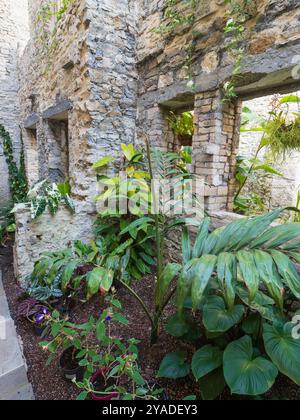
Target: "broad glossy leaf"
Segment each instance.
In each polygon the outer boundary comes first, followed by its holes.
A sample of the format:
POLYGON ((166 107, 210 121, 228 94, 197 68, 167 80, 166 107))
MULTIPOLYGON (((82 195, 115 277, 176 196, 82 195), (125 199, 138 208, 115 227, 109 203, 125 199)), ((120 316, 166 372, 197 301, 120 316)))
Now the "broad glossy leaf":
POLYGON ((254 336, 254 338, 257 338, 259 335, 262 323, 262 319, 260 314, 252 314, 243 322, 242 327, 243 330, 246 334, 254 336))
POLYGON ((215 269, 217 261, 217 257, 212 255, 204 255, 199 258, 198 262, 193 268, 193 275, 191 295, 192 298, 193 308, 196 309, 201 301, 210 279, 215 269))
POLYGON ((221 366, 222 366, 223 362, 223 352, 217 347, 210 345, 206 345, 200 349, 193 355, 192 364, 192 370, 193 374, 197 380, 205 376, 221 366))
POLYGON ((265 358, 261 357, 254 358, 254 352, 251 338, 248 335, 242 338, 229 344, 224 353, 224 373, 225 379, 233 394, 256 396, 266 393, 274 384, 278 373, 276 366, 265 358))
POLYGON ((284 288, 279 275, 276 267, 271 255, 263 251, 258 250, 254 250, 254 257, 258 272, 261 279, 265 285, 270 295, 274 300, 281 311, 283 311, 283 294, 284 288))
POLYGON ((161 305, 165 302, 164 301, 165 295, 170 284, 175 277, 180 271, 182 267, 180 264, 172 263, 168 263, 162 272, 161 277, 158 286, 158 304, 161 305))
POLYGON ((249 300, 249 294, 247 290, 240 286, 237 289, 237 293, 241 300, 249 307, 253 310, 258 312, 263 318, 271 321, 275 318, 275 313, 273 305, 275 305, 275 301, 266 295, 259 291, 256 295, 255 299, 252 301, 249 300))
POLYGON ((173 379, 182 378, 188 375, 190 371, 190 366, 187 361, 187 357, 186 353, 181 351, 176 351, 178 352, 170 353, 164 357, 159 369, 158 377, 168 378, 173 379))
POLYGON ((283 327, 279 326, 273 326, 265 323, 263 337, 266 350, 268 355, 280 371, 294 381, 296 384, 300 386, 300 340, 292 337, 293 328, 295 328, 295 324, 289 323, 284 325, 283 327))
POLYGON ((230 310, 226 308, 224 300, 218 296, 212 296, 208 298, 208 303, 204 305, 203 318, 203 322, 206 329, 211 332, 220 333, 228 331, 232 327, 240 322, 244 314, 244 307, 241 305, 236 305, 230 310))
POLYGON ((189 231, 187 227, 185 227, 184 229, 183 227, 182 238, 182 254, 183 264, 186 264, 191 258, 191 243, 190 238, 189 231))
POLYGON ((93 164, 92 169, 96 170, 97 169, 101 168, 107 165, 115 160, 113 157, 108 156, 100 159, 96 162, 93 164))
POLYGON ((175 337, 180 337, 183 339, 191 339, 192 342, 194 338, 197 339, 201 336, 200 329, 197 325, 189 315, 185 313, 179 314, 181 313, 176 313, 176 314, 168 318, 165 328, 168 333, 175 337))
POLYGON ((203 221, 200 227, 199 228, 194 245, 192 253, 192 258, 197 258, 201 257, 203 250, 205 242, 207 238, 209 232, 210 218, 206 217, 203 221))
POLYGON ((214 400, 221 395, 224 390, 226 386, 226 383, 224 378, 223 369, 219 368, 204 377, 199 379, 199 386, 201 394, 203 400, 207 400, 210 401, 214 400))
POLYGON ((237 257, 241 274, 244 281, 249 291, 249 297, 250 301, 254 300, 259 288, 259 284, 260 280, 258 275, 253 253, 246 251, 240 251, 237 253, 237 257))
POLYGON ((300 300, 300 276, 297 271, 294 264, 292 262, 286 255, 279 251, 273 250, 271 254, 277 266, 278 271, 296 298, 300 300))
POLYGON ((75 269, 77 266, 78 262, 76 261, 70 261, 66 266, 64 270, 62 275, 61 284, 62 290, 66 290, 67 287, 70 282, 75 269))
POLYGON ((107 270, 101 267, 97 268, 96 268, 89 273, 88 272, 87 278, 87 282, 88 296, 89 298, 97 293, 99 290, 103 281, 108 274, 107 270))
POLYGON ((239 237, 242 238, 235 249, 239 250, 246 246, 260 235, 262 235, 271 224, 273 222, 280 216, 284 209, 281 208, 265 215, 260 216, 248 219, 248 221, 243 229, 239 231, 239 237))
POLYGON ((228 308, 232 309, 234 305, 235 301, 235 284, 237 277, 237 270, 236 259, 234 255, 230 253, 222 253, 218 256, 217 269, 217 274, 224 296, 228 308))
POLYGON ((177 282, 176 301, 177 307, 179 312, 182 312, 187 298, 191 297, 191 289, 194 276, 197 271, 199 264, 199 258, 193 259, 186 264, 183 268, 182 273, 179 278, 177 282))

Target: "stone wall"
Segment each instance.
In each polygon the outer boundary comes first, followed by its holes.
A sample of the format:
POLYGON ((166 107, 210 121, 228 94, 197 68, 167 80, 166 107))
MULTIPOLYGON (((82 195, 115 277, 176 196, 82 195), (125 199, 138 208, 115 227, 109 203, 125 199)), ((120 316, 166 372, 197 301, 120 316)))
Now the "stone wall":
POLYGON ((56 247, 65 246, 70 237, 88 241, 93 231, 92 227, 96 212, 95 197, 98 191, 96 174, 92 169, 92 164, 104 155, 119 157, 121 143, 133 143, 135 139, 135 125, 137 96, 136 43, 136 2, 124 0, 116 2, 108 0, 74 0, 63 18, 56 26, 55 34, 53 34, 53 22, 41 21, 40 14, 41 6, 48 4, 46 0, 38 2, 30 0, 30 14, 35 24, 31 24, 31 39, 23 56, 21 96, 22 115, 24 126, 24 137, 26 148, 26 164, 31 184, 39 178, 47 178, 57 181, 65 175, 69 177, 76 208, 75 218, 67 213, 62 218, 60 213, 53 217, 49 225, 49 215, 42 216, 36 223, 31 223, 28 212, 25 217, 22 209, 17 211, 17 219, 18 223, 15 248, 15 256, 17 277, 22 279, 31 269, 34 260, 43 252, 49 249, 51 228, 57 240, 56 247), (67 143, 65 133, 61 123, 67 124, 67 143), (67 225, 71 226, 69 235, 63 233, 67 225), (48 222, 49 228, 43 234, 43 228, 48 222), (24 245, 29 235, 31 244, 24 245))
MULTIPOLYGON (((0 7, 0 122, 10 134, 12 139, 16 159, 18 159, 20 150, 19 113, 18 89, 19 89, 17 70, 17 57, 21 52, 29 36, 27 8, 27 0, 1 0, 0 7)), ((7 166, 3 152, 2 142, 0 138, 0 171, 1 175, 0 184, 0 209, 9 199, 9 190, 7 166)))
MULTIPOLYGON (((107 154, 120 157, 120 143, 136 142, 142 145, 147 137, 152 144, 165 149, 173 149, 179 146, 166 122, 169 110, 194 110, 195 119, 194 154, 194 171, 206 180, 205 202, 210 211, 231 210, 234 190, 235 157, 237 152, 241 105, 239 99, 233 104, 222 106, 222 86, 231 75, 234 59, 226 48, 231 39, 224 32, 226 6, 222 0, 198 0, 197 20, 193 29, 186 27, 167 35, 152 31, 162 23, 165 2, 161 0, 74 0, 59 23, 41 18, 41 8, 49 3, 45 0, 30 0, 31 40, 22 59, 20 99, 26 149, 26 164, 31 183, 45 175, 54 180, 67 173, 70 179, 72 195, 77 207, 76 224, 69 214, 60 219, 60 213, 51 221, 58 244, 64 245, 68 238, 60 233, 60 226, 72 225, 72 235, 84 240, 90 236, 95 210, 94 196, 97 192, 96 176, 91 167, 92 163, 107 154), (187 84, 185 64, 191 43, 193 47, 192 69, 194 85, 187 84), (60 124, 67 124, 68 142, 60 124)), ((300 13, 299 1, 265 0, 252 2, 246 29, 247 55, 238 92, 241 98, 260 96, 267 90, 279 91, 299 82, 292 78, 293 59, 298 52, 300 35, 297 29, 300 13)), ((22 267, 19 276, 26 272, 38 255, 49 247, 48 233, 37 232, 39 225, 49 222, 46 215, 33 225, 24 219, 20 210, 16 242, 16 265, 22 267), (30 249, 23 245, 26 235, 32 237, 30 249)), ((187 3, 181 2, 183 9, 187 3)))
MULTIPOLYGON (((252 192, 258 193, 262 197, 267 209, 274 209, 279 207, 292 206, 296 205, 296 200, 300 185, 300 152, 294 152, 287 155, 283 162, 271 162, 275 169, 281 173, 284 177, 275 176, 261 172, 245 186, 244 192, 248 194, 252 192)), ((261 140, 262 133, 245 132, 240 135, 239 154, 248 158, 253 157, 261 140)), ((243 102, 243 106, 251 109, 254 113, 263 118, 267 119, 272 108, 272 102, 275 96, 271 95, 243 102)), ((289 104, 289 113, 299 112, 299 106, 296 104, 289 104)), ((258 157, 263 160, 266 156, 263 150, 258 157)), ((300 96, 300 91, 293 94, 300 96)), ((254 129, 255 124, 249 125, 254 129)))
MULTIPOLYGON (((280 1, 275 0, 253 1, 249 9, 249 18, 247 22, 245 35, 246 55, 238 88, 240 98, 229 109, 221 106, 222 94, 222 87, 232 73, 234 58, 227 48, 231 38, 222 31, 227 21, 225 3, 219 0, 201 0, 197 3, 196 20, 192 30, 189 26, 178 27, 171 33, 159 33, 155 31, 163 21, 165 2, 160 0, 142 1, 143 12, 140 18, 137 56, 140 79, 138 109, 138 140, 143 142, 146 135, 152 144, 158 144, 165 148, 170 147, 170 138, 165 119, 168 112, 186 108, 195 111, 195 126, 194 147, 195 173, 204 177, 207 184, 205 201, 209 210, 231 210, 234 193, 236 186, 234 177, 236 166, 235 158, 238 145, 240 99, 261 96, 264 91, 279 92, 300 83, 292 77, 293 64, 299 51, 300 33, 298 29, 300 12, 300 5, 298 1, 280 1), (188 84, 186 66, 189 49, 192 45, 191 69, 194 85, 188 84)), ((187 8, 187 3, 178 2, 183 11, 187 8)))
POLYGON ((88 241, 93 237, 92 233, 93 231, 92 220, 85 214, 80 213, 78 209, 75 215, 71 217, 69 211, 62 207, 54 217, 47 212, 40 218, 33 222, 30 216, 30 208, 26 205, 20 204, 16 213, 16 243, 14 249, 15 277, 19 280, 20 284, 24 286, 26 277, 31 274, 35 261, 39 259, 42 253, 48 251, 55 251, 60 249, 64 249, 75 240, 80 239, 88 241))

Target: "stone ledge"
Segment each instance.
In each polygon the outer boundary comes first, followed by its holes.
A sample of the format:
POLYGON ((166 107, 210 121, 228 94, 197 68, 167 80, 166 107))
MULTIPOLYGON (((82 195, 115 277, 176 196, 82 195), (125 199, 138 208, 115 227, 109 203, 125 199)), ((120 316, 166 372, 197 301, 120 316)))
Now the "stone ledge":
POLYGON ((34 399, 32 388, 28 381, 26 363, 24 359, 20 342, 16 331, 14 322, 11 318, 5 293, 2 282, 2 274, 0 270, 0 400, 30 400, 34 399))

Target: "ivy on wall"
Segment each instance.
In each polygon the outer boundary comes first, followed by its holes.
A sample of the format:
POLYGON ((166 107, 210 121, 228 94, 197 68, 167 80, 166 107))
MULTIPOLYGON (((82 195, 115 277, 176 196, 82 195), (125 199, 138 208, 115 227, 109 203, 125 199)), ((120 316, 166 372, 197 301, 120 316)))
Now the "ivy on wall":
POLYGON ((1 124, 0 126, 0 138, 2 139, 4 156, 5 156, 8 168, 9 178, 9 184, 10 190, 12 197, 13 202, 16 203, 24 202, 27 196, 28 189, 28 185, 26 176, 25 165, 24 152, 23 141, 21 142, 22 144, 20 159, 20 163, 19 168, 16 162, 13 155, 13 146, 11 138, 9 133, 5 129, 1 124))
POLYGON ((23 142, 21 138, 21 146, 20 162, 18 166, 13 155, 13 144, 10 135, 0 123, 0 139, 2 142, 3 151, 7 163, 9 179, 9 186, 12 198, 12 202, 4 209, 2 209, 2 217, 4 219, 0 225, 0 244, 3 240, 4 234, 7 231, 14 231, 14 216, 11 211, 15 203, 25 202, 27 197, 28 187, 25 166, 24 151, 23 142))

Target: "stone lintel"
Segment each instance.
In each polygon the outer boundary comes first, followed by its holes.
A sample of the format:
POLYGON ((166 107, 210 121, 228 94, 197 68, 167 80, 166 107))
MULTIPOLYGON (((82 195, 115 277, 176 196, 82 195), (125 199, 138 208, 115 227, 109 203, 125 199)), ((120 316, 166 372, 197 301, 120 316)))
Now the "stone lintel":
POLYGON ((31 115, 24 121, 24 125, 23 123, 25 129, 35 129, 37 124, 38 124, 39 120, 39 115, 35 113, 31 115))
POLYGON ((42 114, 42 118, 45 119, 59 120, 63 120, 67 119, 67 115, 69 110, 72 109, 72 102, 69 100, 63 100, 45 110, 42 114))

